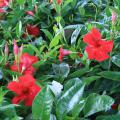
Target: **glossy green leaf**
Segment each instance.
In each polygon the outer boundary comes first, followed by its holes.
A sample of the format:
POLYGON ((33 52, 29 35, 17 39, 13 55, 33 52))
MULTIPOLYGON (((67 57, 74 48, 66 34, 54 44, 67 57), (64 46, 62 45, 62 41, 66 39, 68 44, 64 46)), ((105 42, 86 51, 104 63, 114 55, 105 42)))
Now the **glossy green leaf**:
POLYGON ((100 75, 105 78, 108 79, 118 81, 120 81, 120 72, 114 71, 104 71, 97 74, 100 75))
POLYGON ((81 69, 76 71, 72 73, 67 77, 69 78, 73 78, 80 77, 89 71, 89 69, 87 68, 83 68, 81 69))
POLYGON ((85 104, 85 100, 83 100, 81 99, 78 104, 75 105, 72 111, 72 115, 75 119, 78 115, 79 116, 80 113, 83 109, 85 104))
POLYGON ((110 97, 106 95, 99 95, 94 93, 90 95, 89 95, 86 101, 84 109, 84 113, 85 117, 89 116, 95 113, 102 111, 106 111, 110 109, 112 104, 114 103, 114 102, 113 98, 110 97))
POLYGON ((35 98, 33 102, 32 109, 33 119, 48 120, 50 120, 50 116, 53 102, 53 96, 51 91, 49 87, 50 86, 47 86, 43 88, 38 94, 35 98))
POLYGON ((57 102, 56 109, 57 116, 58 120, 63 120, 64 116, 70 111, 74 108, 74 107, 80 100, 82 96, 84 89, 84 84, 82 84, 80 80, 78 83, 78 81, 76 82, 70 87, 69 88, 66 92, 66 90, 62 92, 62 94, 58 100, 57 102))
POLYGON ((77 39, 80 32, 82 28, 83 27, 79 28, 75 29, 76 30, 72 33, 71 40, 71 44, 74 45, 75 45, 77 39))
POLYGON ((58 65, 56 64, 52 64, 53 71, 56 76, 64 78, 67 77, 70 71, 69 65, 65 63, 62 63, 58 65))
POLYGON ((98 120, 120 120, 120 115, 107 115, 109 116, 105 115, 107 116, 99 116, 95 119, 98 120))
POLYGON ((83 82, 87 85, 88 85, 94 81, 102 77, 99 76, 93 76, 89 77, 83 78, 83 82))
POLYGON ((118 54, 112 57, 112 62, 118 66, 119 68, 120 66, 120 54, 118 54))

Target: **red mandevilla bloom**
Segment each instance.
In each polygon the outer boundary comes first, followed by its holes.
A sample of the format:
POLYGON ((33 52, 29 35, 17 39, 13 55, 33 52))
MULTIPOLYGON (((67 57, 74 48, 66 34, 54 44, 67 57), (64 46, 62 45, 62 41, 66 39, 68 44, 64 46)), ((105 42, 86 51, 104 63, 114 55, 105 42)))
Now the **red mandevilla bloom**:
POLYGON ((28 24, 26 27, 26 29, 29 35, 32 35, 34 37, 38 37, 40 35, 40 31, 39 27, 35 26, 36 25, 33 26, 28 24))
POLYGON ((66 50, 62 48, 60 48, 59 51, 59 56, 58 57, 60 62, 62 62, 64 56, 71 54, 71 51, 66 50))
POLYGON ((9 0, 0 0, 0 7, 3 7, 8 6, 9 2, 9 0))
POLYGON ((41 89, 35 82, 35 79, 30 75, 29 74, 19 77, 17 81, 15 81, 8 83, 8 84, 7 88, 17 94, 16 95, 12 100, 13 105, 14 104, 18 104, 23 101, 24 102, 26 106, 32 106, 32 101, 33 103, 34 98, 36 95, 41 89))
POLYGON ((90 59, 94 59, 100 62, 105 60, 109 58, 109 57, 108 53, 112 51, 113 47, 113 41, 111 40, 107 41, 102 39, 100 32, 95 28, 94 28, 90 31, 92 32, 87 33, 83 38, 83 40, 87 45, 86 49, 85 49, 88 55, 89 60, 90 59))
POLYGON ((18 66, 16 63, 16 62, 15 60, 14 64, 10 67, 12 71, 21 72, 23 72, 23 74, 29 74, 33 75, 35 71, 35 69, 32 65, 38 61, 38 58, 35 56, 31 56, 27 53, 23 53, 25 54, 22 54, 20 58, 20 62, 18 66))

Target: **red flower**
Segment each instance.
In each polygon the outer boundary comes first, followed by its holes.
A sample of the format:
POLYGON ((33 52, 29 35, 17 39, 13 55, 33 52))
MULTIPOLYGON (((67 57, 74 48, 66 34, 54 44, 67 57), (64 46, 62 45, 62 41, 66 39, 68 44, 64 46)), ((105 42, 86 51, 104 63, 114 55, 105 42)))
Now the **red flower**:
MULTIPOLYGON (((60 5, 62 2, 62 0, 57 0, 57 4, 60 5)), ((52 1, 54 0, 50 0, 50 3, 54 2, 52 1)))
POLYGON ((36 86, 35 79, 30 75, 29 74, 19 77, 17 81, 15 81, 8 83, 8 84, 7 88, 17 94, 16 95, 12 100, 13 105, 14 104, 18 104, 23 101, 24 102, 26 106, 32 106, 32 101, 33 103, 34 98, 38 92, 39 92, 41 88, 37 85, 36 86))
POLYGON ((71 51, 66 50, 62 48, 60 48, 59 51, 59 56, 58 57, 60 62, 62 62, 64 56, 71 54, 71 51))
POLYGON ((9 2, 9 0, 0 0, 0 7, 3 7, 8 6, 9 2))
POLYGON ((33 66, 32 65, 38 61, 38 58, 35 56, 31 56, 27 53, 23 53, 25 54, 21 54, 23 55, 21 56, 19 65, 15 63, 17 62, 15 60, 14 64, 10 67, 12 71, 21 72, 23 72, 23 74, 32 74, 30 75, 34 74, 35 70, 33 66))
POLYGON ((40 30, 37 26, 33 25, 35 26, 29 25, 28 26, 27 24, 26 29, 29 35, 32 35, 34 37, 38 37, 40 34, 40 30))
POLYGON ((34 16, 34 13, 31 11, 26 11, 26 14, 29 15, 34 16))
POLYGON ((6 11, 4 9, 0 9, 0 13, 5 13, 6 11))
POLYGON ((83 38, 83 40, 87 45, 86 49, 85 49, 88 55, 89 60, 90 59, 94 59, 100 62, 105 60, 109 58, 109 57, 108 53, 112 51, 113 47, 113 41, 111 40, 107 41, 102 39, 100 32, 95 28, 94 28, 90 31, 92 32, 87 33, 83 38))
POLYGON ((118 104, 114 104, 110 107, 114 110, 117 110, 118 108, 118 104))

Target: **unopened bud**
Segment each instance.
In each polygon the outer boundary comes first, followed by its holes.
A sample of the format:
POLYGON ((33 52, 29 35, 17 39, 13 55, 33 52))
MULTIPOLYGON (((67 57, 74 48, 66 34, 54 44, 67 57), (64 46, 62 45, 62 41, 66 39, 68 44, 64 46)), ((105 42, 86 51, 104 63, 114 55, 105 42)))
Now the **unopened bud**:
POLYGON ((15 56, 18 55, 19 50, 18 46, 16 42, 16 40, 14 40, 14 42, 13 51, 15 56))
POLYGON ((24 48, 23 43, 19 49, 19 53, 21 57, 23 50, 23 46, 24 48))
POLYGON ((7 42, 5 45, 4 53, 5 51, 5 56, 8 56, 9 50, 7 42))
POLYGON ((37 12, 38 10, 38 8, 36 4, 34 7, 34 12, 37 12))
POLYGON ((117 15, 115 11, 112 11, 112 24, 115 24, 117 17, 117 15))

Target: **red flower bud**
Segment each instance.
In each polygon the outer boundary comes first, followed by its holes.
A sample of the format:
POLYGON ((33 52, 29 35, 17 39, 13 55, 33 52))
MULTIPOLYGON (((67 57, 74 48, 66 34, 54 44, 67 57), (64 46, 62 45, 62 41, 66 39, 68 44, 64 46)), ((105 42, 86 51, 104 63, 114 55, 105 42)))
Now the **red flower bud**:
POLYGON ((115 11, 112 11, 112 24, 115 24, 117 17, 117 15, 115 11))
POLYGON ((60 62, 62 62, 63 57, 67 55, 71 54, 71 51, 66 50, 62 48, 60 48, 59 51, 59 56, 58 57, 60 62))
POLYGON ((31 11, 26 11, 26 14, 29 15, 34 16, 34 13, 31 11))
POLYGON ((13 46, 14 55, 18 55, 19 49, 17 45, 16 40, 14 40, 14 48, 13 46))

